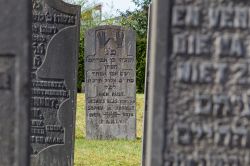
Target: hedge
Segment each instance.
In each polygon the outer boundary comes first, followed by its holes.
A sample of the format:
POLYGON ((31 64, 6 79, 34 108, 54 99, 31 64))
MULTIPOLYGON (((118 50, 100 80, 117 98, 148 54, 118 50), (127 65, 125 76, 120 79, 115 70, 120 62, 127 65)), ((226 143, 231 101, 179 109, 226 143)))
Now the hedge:
POLYGON ((79 93, 81 90, 82 81, 83 83, 84 81, 84 34, 81 30, 80 37, 79 53, 78 64, 78 74, 77 89, 79 93))
POLYGON ((146 57, 146 52, 147 40, 145 39, 137 39, 137 44, 136 58, 137 62, 136 69, 136 79, 137 93, 143 93, 144 91, 145 74, 146 57))

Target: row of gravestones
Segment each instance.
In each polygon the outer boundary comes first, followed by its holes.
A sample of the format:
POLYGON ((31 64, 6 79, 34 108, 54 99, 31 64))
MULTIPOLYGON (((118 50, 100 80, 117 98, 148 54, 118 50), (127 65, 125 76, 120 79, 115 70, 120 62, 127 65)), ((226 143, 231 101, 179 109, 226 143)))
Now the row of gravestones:
MULTIPOLYGON (((2 0, 0 4, 0 88, 1 95, 0 128, 0 166, 68 166, 73 165, 75 121, 76 108, 78 51, 81 7, 67 4, 59 0, 21 0, 17 2, 13 0, 2 0)), ((136 139, 136 134, 135 93, 136 95, 135 72, 135 32, 131 30, 117 26, 103 26, 87 31, 85 39, 85 69, 87 138, 92 139, 136 139)))

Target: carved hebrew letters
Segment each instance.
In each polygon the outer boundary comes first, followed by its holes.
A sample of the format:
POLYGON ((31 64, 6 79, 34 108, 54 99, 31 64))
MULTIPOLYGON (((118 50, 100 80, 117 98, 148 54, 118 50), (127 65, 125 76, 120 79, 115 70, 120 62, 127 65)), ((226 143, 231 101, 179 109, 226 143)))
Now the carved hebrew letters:
POLYGON ((42 0, 33 0, 33 21, 32 28, 33 32, 32 37, 33 59, 32 74, 32 92, 30 116, 30 132, 31 130, 30 138, 32 158, 32 166, 53 164, 58 165, 63 165, 67 166, 73 164, 72 157, 73 141, 75 108, 77 67, 77 58, 79 27, 79 8, 65 3, 59 0, 52 1, 42 0), (52 163, 55 158, 59 163, 52 163), (61 156, 56 156, 57 152, 61 156))
POLYGON ((34 115, 35 112, 39 112, 38 117, 36 116, 31 116, 31 132, 32 154, 37 154, 43 149, 49 146, 56 144, 64 144, 65 140, 64 129, 61 125, 58 119, 58 113, 60 105, 67 100, 70 96, 70 92, 67 88, 67 86, 64 79, 56 78, 52 78, 48 79, 39 77, 37 73, 39 69, 46 60, 47 49, 52 38, 63 28, 71 26, 75 24, 75 16, 71 16, 66 14, 60 13, 54 9, 49 7, 46 3, 43 5, 44 2, 40 0, 35 0, 33 4, 33 37, 32 35, 33 43, 33 74, 32 89, 31 110, 31 114, 34 115), (62 130, 47 130, 48 126, 52 125, 57 126, 62 130), (46 13, 42 12, 41 11, 42 6, 48 8, 46 13), (54 117, 55 121, 50 121, 46 120, 46 119, 54 117), (68 21, 59 22, 58 19, 66 20, 68 21), (34 123, 38 121, 40 123, 34 123), (57 123, 54 122, 58 121, 57 123))
POLYGON ((122 138, 135 139, 135 69, 135 54, 134 37, 132 36, 133 32, 114 26, 104 26, 90 31, 87 33, 86 46, 89 51, 92 46, 95 52, 90 52, 86 51, 85 67, 86 99, 87 123, 87 137, 91 139, 105 139, 122 138), (95 41, 90 41, 91 39, 95 39, 95 41))

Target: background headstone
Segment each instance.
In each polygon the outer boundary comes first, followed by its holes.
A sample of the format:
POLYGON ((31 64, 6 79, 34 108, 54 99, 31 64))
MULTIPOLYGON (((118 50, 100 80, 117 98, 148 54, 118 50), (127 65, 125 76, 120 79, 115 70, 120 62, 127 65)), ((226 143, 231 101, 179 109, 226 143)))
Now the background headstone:
POLYGON ((250 100, 250 72, 249 68, 250 52, 250 34, 249 30, 250 26, 249 22, 250 18, 250 1, 240 1, 226 0, 222 1, 208 0, 195 0, 191 1, 179 0, 155 0, 153 7, 152 55, 150 67, 153 74, 150 78, 149 111, 150 118, 149 125, 147 147, 147 166, 193 165, 222 166, 230 165, 245 166, 250 165, 250 111, 249 106, 250 100))
POLYGON ((29 133, 28 135, 29 128, 28 123, 30 92, 30 69, 31 65, 30 61, 31 57, 31 53, 30 49, 31 45, 31 4, 30 0, 21 0, 17 1, 1 0, 0 3, 0 72, 0 109, 1 107, 0 116, 0 166, 29 166, 29 133))
POLYGON ((136 45, 135 40, 136 36, 134 31, 117 26, 102 26, 88 31, 85 36, 85 87, 86 99, 87 139, 135 139, 136 137, 136 67, 136 45))
POLYGON ((82 82, 81 87, 81 92, 84 93, 85 93, 85 82, 82 82))
POLYGON ((77 88, 76 90, 77 72, 78 56, 80 7, 67 4, 59 0, 33 0, 33 57, 32 80, 31 118, 31 133, 30 137, 31 145, 31 166, 69 166, 73 165, 74 139, 76 100, 77 88))
POLYGON ((149 88, 150 84, 149 82, 150 72, 149 68, 150 70, 149 64, 150 66, 150 59, 151 41, 151 37, 152 25, 151 27, 152 19, 152 4, 149 5, 148 14, 148 24, 147 41, 147 51, 145 75, 145 88, 144 93, 145 97, 144 102, 144 110, 143 131, 143 135, 142 160, 142 166, 145 166, 146 162, 146 150, 147 134, 148 116, 148 102, 149 88))

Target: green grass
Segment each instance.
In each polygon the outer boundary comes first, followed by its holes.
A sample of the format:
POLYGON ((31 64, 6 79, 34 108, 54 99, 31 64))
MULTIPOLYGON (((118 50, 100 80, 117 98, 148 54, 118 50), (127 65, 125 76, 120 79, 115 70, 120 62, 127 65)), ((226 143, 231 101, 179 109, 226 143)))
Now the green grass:
POLYGON ((78 94, 77 101, 76 129, 76 133, 75 134, 76 138, 75 143, 75 166, 139 166, 141 162, 141 152, 142 148, 141 146, 143 115, 144 95, 140 94, 137 95, 136 110, 137 108, 137 138, 135 141, 117 140, 108 141, 96 140, 89 140, 85 139, 85 98, 83 94, 78 94))

